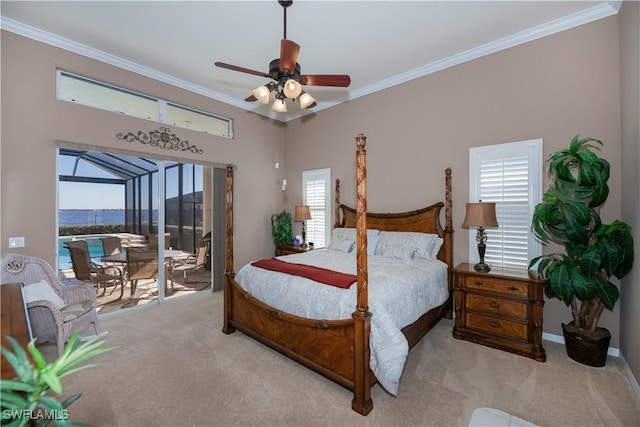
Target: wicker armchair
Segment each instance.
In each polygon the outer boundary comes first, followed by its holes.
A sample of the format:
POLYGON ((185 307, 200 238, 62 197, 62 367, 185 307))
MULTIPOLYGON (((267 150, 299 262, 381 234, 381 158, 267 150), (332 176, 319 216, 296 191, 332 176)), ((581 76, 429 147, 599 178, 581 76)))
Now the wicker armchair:
POLYGON ((28 312, 33 335, 40 342, 57 342, 58 355, 62 352, 65 344, 75 330, 81 331, 91 324, 97 336, 101 331, 98 322, 96 308, 96 294, 92 285, 86 283, 70 285, 63 284, 49 263, 39 258, 16 254, 6 254, 0 260, 1 283, 22 283, 27 285, 45 280, 53 290, 64 302, 64 307, 58 307, 54 302, 45 299, 27 302, 28 312))

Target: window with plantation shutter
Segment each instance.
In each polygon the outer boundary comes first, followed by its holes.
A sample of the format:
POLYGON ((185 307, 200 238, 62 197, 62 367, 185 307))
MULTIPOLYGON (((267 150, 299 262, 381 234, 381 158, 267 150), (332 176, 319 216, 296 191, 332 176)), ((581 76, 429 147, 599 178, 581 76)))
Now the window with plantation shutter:
MULTIPOLYGON (((541 243, 531 235, 530 227, 532 215, 536 205, 541 201, 541 191, 543 164, 542 155, 542 139, 471 148, 469 154, 469 190, 469 202, 496 202, 496 215, 499 227, 486 230, 488 238, 486 245, 485 262, 491 265, 511 268, 526 269, 531 259, 541 254, 541 243)), ((469 260, 474 263, 479 261, 476 237, 476 228, 469 230, 469 260)))
POLYGON ((306 226, 306 238, 307 242, 312 242, 316 248, 321 248, 326 246, 329 238, 328 234, 330 230, 330 207, 331 209, 330 198, 331 194, 330 187, 331 174, 329 168, 315 170, 303 171, 303 205, 309 205, 312 219, 305 222, 306 226))

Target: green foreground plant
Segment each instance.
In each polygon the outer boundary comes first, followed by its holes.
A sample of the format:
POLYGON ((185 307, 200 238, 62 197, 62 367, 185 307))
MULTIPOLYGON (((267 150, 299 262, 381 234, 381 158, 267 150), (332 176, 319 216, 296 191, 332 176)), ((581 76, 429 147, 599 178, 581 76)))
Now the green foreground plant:
POLYGON ((104 340, 96 339, 80 343, 77 331, 70 338, 63 351, 55 361, 47 364, 43 355, 35 346, 35 339, 30 342, 27 347, 28 354, 13 337, 7 337, 11 345, 13 352, 3 347, 0 349, 2 354, 12 366, 16 374, 16 378, 9 380, 1 379, 0 384, 0 404, 2 411, 2 425, 13 426, 22 426, 34 424, 41 425, 46 425, 53 421, 56 426, 67 426, 76 425, 69 420, 67 407, 82 395, 78 392, 61 402, 55 397, 46 395, 50 389, 58 395, 62 392, 61 378, 97 364, 77 365, 97 355, 111 351, 117 347, 99 348, 104 344, 104 340), (29 354, 35 363, 30 360, 29 354))
POLYGON ((571 307, 575 327, 595 332, 601 314, 604 308, 612 309, 619 298, 619 290, 610 280, 612 275, 620 279, 631 271, 633 260, 633 239, 630 226, 618 220, 608 224, 602 223, 599 213, 609 194, 608 180, 610 169, 609 163, 595 154, 586 144, 595 143, 603 145, 601 141, 591 138, 580 139, 577 135, 571 142, 570 147, 551 154, 547 161, 551 187, 544 193, 544 201, 535 207, 532 223, 532 231, 544 244, 554 242, 564 246, 565 252, 540 256, 530 260, 529 269, 538 263, 537 270, 546 280, 545 292, 548 297, 560 299, 571 307))

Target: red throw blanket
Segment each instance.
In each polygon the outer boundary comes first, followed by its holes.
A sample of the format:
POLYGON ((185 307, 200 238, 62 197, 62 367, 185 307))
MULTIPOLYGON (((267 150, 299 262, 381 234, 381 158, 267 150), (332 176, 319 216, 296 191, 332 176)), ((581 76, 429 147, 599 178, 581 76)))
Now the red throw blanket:
POLYGON ((291 263, 282 261, 275 258, 265 259, 254 262, 250 265, 273 271, 280 272, 303 277, 322 283, 344 289, 348 289, 357 279, 357 275, 348 274, 310 265, 291 263))

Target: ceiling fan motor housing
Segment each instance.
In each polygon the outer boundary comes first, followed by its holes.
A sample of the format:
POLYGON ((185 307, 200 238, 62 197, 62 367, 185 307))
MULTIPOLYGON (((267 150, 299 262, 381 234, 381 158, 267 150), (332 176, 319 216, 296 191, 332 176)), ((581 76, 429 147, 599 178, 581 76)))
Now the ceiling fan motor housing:
POLYGON ((301 73, 301 67, 297 62, 293 74, 288 74, 284 72, 280 69, 280 59, 278 58, 271 61, 269 67, 269 76, 274 80, 278 82, 278 84, 282 84, 291 78, 297 81, 299 81, 301 73))

